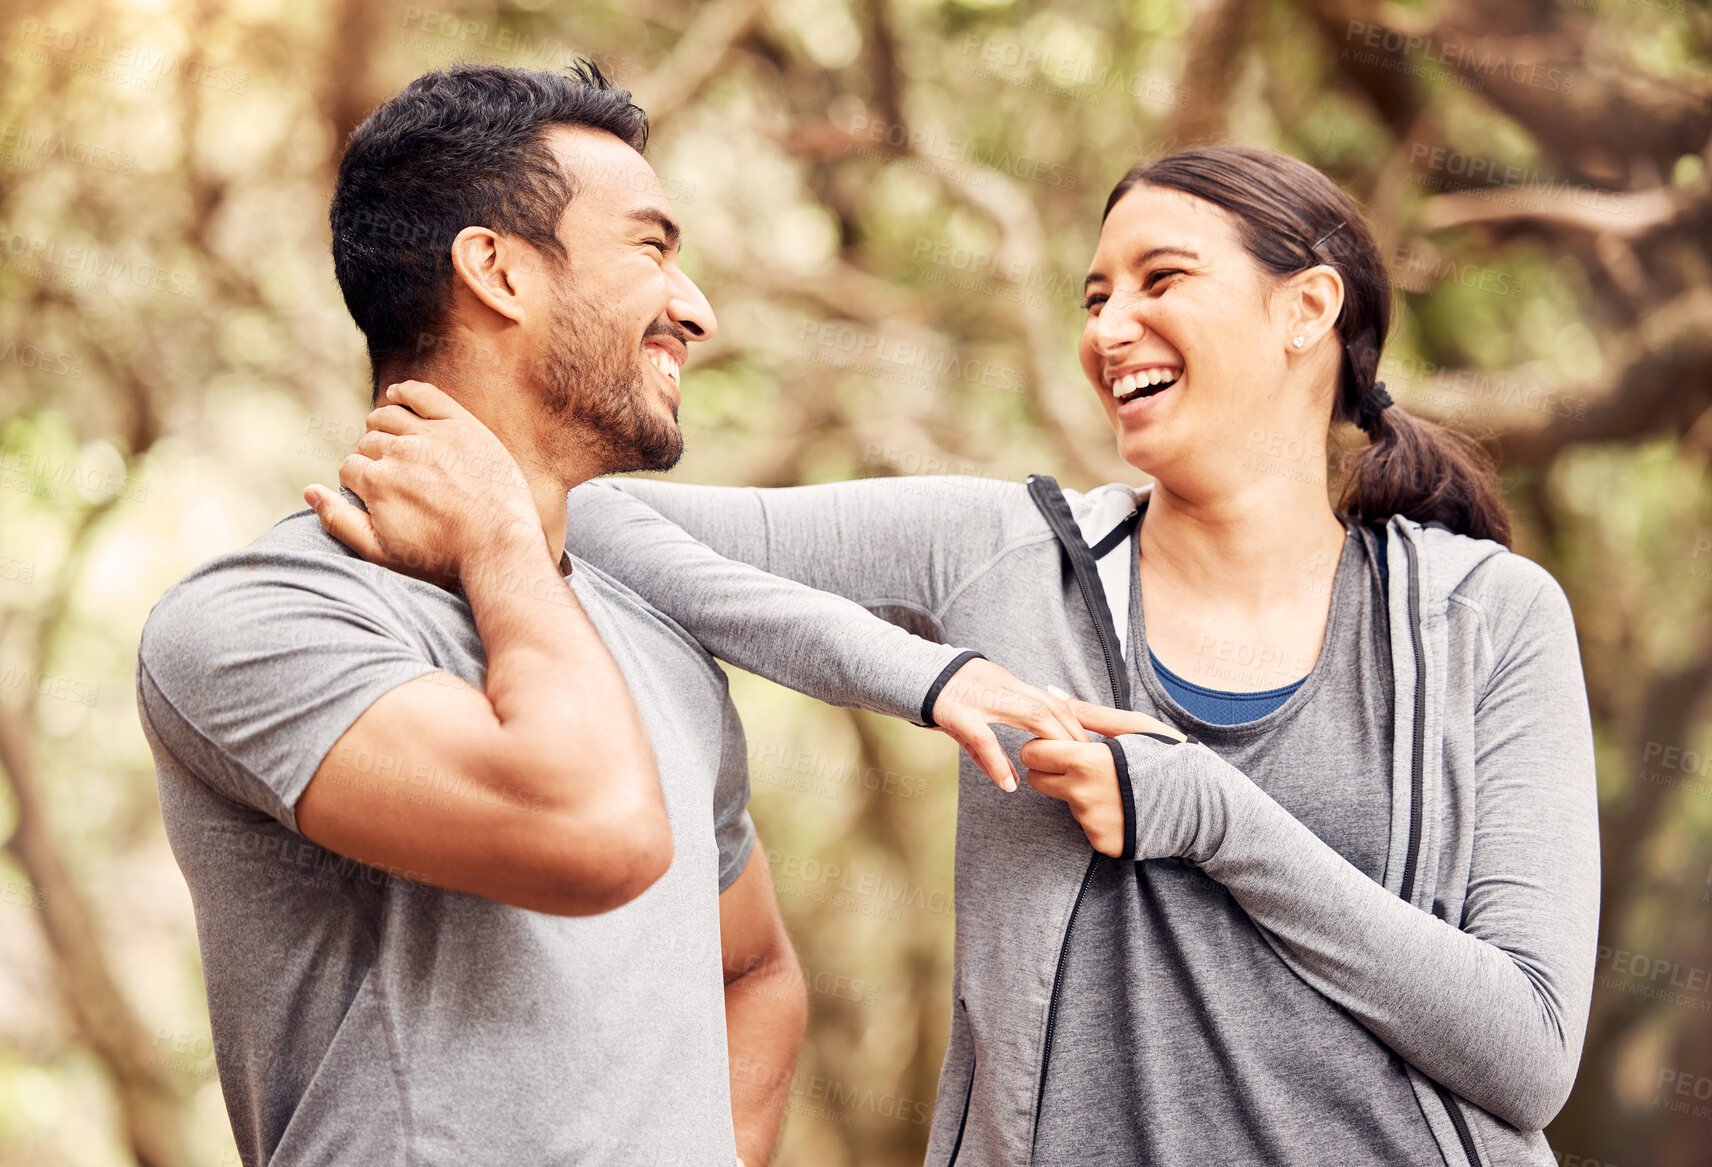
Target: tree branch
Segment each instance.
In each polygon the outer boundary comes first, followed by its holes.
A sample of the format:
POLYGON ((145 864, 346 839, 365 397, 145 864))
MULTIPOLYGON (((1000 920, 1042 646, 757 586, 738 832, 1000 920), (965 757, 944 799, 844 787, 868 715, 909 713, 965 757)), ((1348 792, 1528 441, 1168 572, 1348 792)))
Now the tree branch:
POLYGON ((633 87, 639 104, 648 114, 651 132, 656 132, 690 101, 719 70, 738 41, 752 29, 763 13, 763 0, 717 0, 700 6, 695 19, 676 44, 665 61, 633 87))
POLYGON ((1582 414, 1558 417, 1543 426, 1507 430, 1498 435, 1506 464, 1545 466, 1566 446, 1580 442, 1639 440, 1660 434, 1686 434, 1712 402, 1712 338, 1704 324, 1712 315, 1712 289, 1697 288, 1653 309, 1605 356, 1617 372, 1607 387, 1590 395, 1595 403, 1582 414))
MULTIPOLYGON (((178 1167, 187 1160, 188 1146, 180 1122, 181 1084, 151 1059, 145 1030, 119 989, 102 948, 90 905, 68 870, 43 809, 35 760, 35 715, 40 700, 32 685, 19 708, 0 707, 0 770, 10 783, 17 808, 17 825, 4 847, 16 857, 41 896, 43 928, 55 961, 62 998, 83 1039, 111 1070, 130 1146, 142 1167, 178 1167)), ((68 614, 75 581, 94 530, 119 499, 113 495, 82 513, 44 608, 28 633, 27 658, 38 669, 68 614)))
POLYGON ((1172 120, 1170 140, 1181 147, 1223 139, 1228 133, 1229 94, 1233 89, 1244 62, 1243 46, 1257 5, 1256 0, 1205 0, 1193 21, 1183 48, 1184 70, 1180 91, 1187 95, 1177 106, 1172 120))

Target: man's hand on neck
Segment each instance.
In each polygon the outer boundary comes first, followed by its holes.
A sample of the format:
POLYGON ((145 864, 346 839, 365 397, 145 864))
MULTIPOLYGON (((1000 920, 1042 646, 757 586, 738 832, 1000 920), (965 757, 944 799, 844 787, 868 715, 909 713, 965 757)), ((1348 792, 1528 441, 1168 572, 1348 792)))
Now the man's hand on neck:
POLYGON ((492 430, 448 393, 422 381, 404 381, 389 387, 367 421, 368 429, 356 450, 340 467, 340 483, 362 499, 366 512, 322 485, 309 486, 304 495, 329 533, 370 561, 447 587, 534 541, 556 564, 564 544, 566 484, 539 470, 530 476, 492 430))
POLYGON ((542 406, 539 394, 530 390, 531 372, 526 363, 504 348, 497 337, 463 329, 445 343, 449 350, 437 359, 400 378, 399 384, 428 384, 453 401, 487 430, 513 458, 526 480, 547 543, 556 558, 565 541, 565 495, 571 488, 610 471, 576 435, 542 406))

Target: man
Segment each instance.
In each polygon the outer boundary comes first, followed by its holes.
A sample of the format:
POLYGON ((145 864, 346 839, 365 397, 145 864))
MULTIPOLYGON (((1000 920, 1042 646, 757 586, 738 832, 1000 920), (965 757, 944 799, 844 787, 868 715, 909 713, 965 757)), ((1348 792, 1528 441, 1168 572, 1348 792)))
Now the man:
MULTIPOLYGON (((744 977, 795 965, 747 813, 746 748, 721 674, 701 647, 617 581, 564 555, 566 491, 597 474, 671 466, 682 448, 675 415, 687 345, 715 334, 714 313, 676 263, 679 233, 643 149, 646 116, 590 65, 564 76, 469 64, 419 78, 353 133, 332 199, 334 269, 373 362, 377 410, 339 477, 351 494, 310 486, 309 504, 245 549, 205 564, 170 591, 150 616, 139 654, 139 710, 157 762, 163 816, 195 903, 219 1069, 240 1152, 246 1164, 765 1163, 773 1144, 805 1017, 802 993, 744 992, 744 977), (767 1088, 730 1089, 726 1059, 767 1088)), ((1011 782, 988 720, 1051 735, 1076 735, 1067 707, 972 655, 916 639, 845 602, 707 555, 709 586, 741 586, 769 616, 755 634, 788 637, 801 651, 775 678, 823 698, 941 725, 1011 782)))

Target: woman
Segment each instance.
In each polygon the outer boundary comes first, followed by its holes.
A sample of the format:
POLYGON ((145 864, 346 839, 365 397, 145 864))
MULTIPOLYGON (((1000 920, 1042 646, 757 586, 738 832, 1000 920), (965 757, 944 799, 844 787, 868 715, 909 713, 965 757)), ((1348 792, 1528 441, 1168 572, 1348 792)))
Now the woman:
POLYGON ((1037 477, 1027 487, 956 478, 875 480, 779 490, 592 484, 571 493, 572 550, 621 576, 719 652, 718 636, 741 649, 741 616, 696 593, 662 515, 723 554, 855 599, 897 621, 980 651, 1018 676, 1162 719, 1191 739, 1090 722, 1109 742, 1006 741, 1029 774, 1022 790, 1004 792, 963 761, 958 816, 955 1005, 928 1156, 929 1164, 1552 1164, 1543 1135, 1575 1078, 1591 989, 1599 886, 1592 736, 1570 609, 1545 570, 1507 550, 1508 521, 1477 447, 1394 406, 1375 379, 1391 298, 1379 250, 1354 204, 1318 170, 1273 152, 1223 146, 1182 152, 1130 171, 1111 194, 1089 276, 1080 359, 1129 464, 1155 478, 1150 493, 1115 484, 1078 496, 1037 477), (1372 437, 1335 509, 1323 481, 1329 429, 1354 421, 1372 437), (602 507, 602 523, 578 522, 579 507, 602 507))

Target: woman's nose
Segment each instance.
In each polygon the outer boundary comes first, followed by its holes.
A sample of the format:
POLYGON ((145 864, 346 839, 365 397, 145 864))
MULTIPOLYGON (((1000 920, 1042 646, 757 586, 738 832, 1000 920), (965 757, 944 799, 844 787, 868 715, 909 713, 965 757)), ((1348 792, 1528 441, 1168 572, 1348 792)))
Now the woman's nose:
POLYGON ((1101 310, 1095 320, 1094 335, 1095 346, 1103 353, 1109 353, 1145 338, 1148 330, 1137 305, 1127 297, 1114 293, 1101 310))

